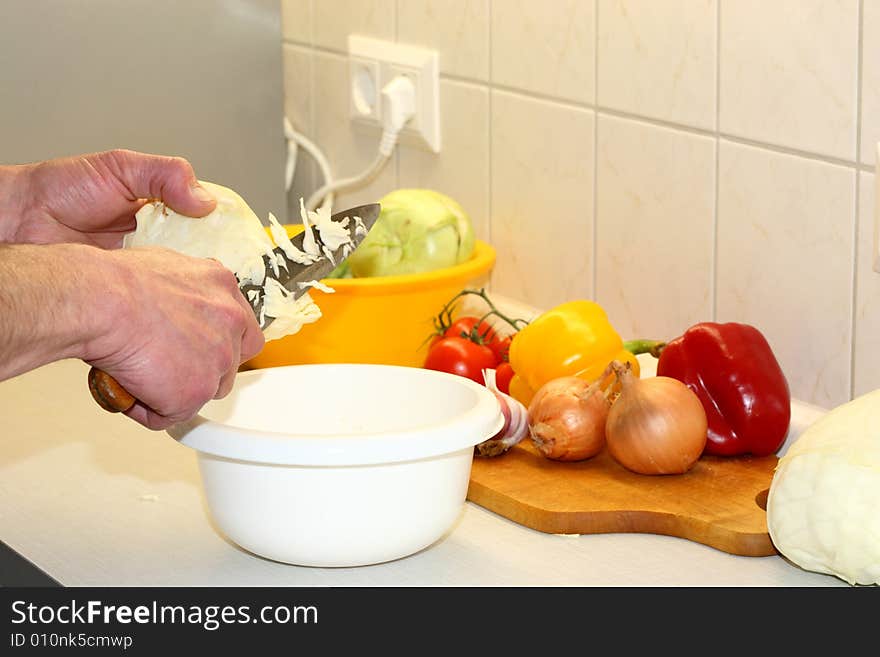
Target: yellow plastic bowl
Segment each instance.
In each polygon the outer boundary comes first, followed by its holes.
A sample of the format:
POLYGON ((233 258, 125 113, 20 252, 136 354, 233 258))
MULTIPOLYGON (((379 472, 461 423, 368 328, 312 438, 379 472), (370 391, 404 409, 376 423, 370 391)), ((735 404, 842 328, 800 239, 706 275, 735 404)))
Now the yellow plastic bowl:
MULTIPOLYGON (((432 320, 452 297, 464 288, 483 286, 497 256, 493 247, 477 239, 471 259, 456 266, 419 274, 379 277, 323 280, 336 292, 329 294, 313 288, 309 293, 322 312, 322 317, 314 323, 305 325, 298 333, 266 343, 261 353, 245 363, 243 370, 297 364, 332 363, 363 363, 399 365, 420 367, 424 363, 428 338, 433 330, 432 320)), ((297 225, 287 225, 286 230, 291 237, 303 228, 297 225)))

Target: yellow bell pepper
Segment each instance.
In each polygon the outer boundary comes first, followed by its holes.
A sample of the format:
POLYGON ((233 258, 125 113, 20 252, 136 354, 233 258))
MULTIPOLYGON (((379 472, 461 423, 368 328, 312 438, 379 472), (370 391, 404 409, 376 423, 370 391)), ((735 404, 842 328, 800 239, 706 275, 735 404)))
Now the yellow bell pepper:
POLYGON ((601 306, 589 300, 577 300, 564 303, 540 315, 515 334, 510 345, 509 358, 514 374, 510 384, 510 395, 527 406, 538 389, 550 380, 564 376, 577 376, 589 381, 598 380, 612 360, 631 363, 632 370, 637 377, 640 371, 637 357, 625 348, 623 341, 613 327, 601 306))

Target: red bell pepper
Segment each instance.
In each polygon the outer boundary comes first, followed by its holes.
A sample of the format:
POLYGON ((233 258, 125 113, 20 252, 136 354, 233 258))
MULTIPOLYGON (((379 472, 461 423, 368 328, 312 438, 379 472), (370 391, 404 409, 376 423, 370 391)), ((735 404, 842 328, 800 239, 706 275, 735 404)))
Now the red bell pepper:
POLYGON ((791 412, 791 401, 788 383, 767 341, 758 329, 748 324, 703 322, 690 327, 685 333, 664 345, 658 359, 657 375, 670 377, 680 380, 696 393, 703 405, 708 419, 708 439, 704 453, 722 456, 749 454, 763 456, 773 454, 782 446, 789 428, 791 412))

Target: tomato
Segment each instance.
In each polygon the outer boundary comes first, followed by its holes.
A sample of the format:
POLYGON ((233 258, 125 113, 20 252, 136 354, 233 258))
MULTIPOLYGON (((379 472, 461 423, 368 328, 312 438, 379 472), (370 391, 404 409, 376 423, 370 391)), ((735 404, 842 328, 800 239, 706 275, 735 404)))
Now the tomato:
POLYGON ((459 337, 466 338, 478 344, 488 344, 496 339, 496 335, 494 330, 490 324, 476 317, 470 316, 463 316, 451 322, 449 326, 444 329, 440 326, 437 331, 431 337, 429 344, 429 349, 444 337, 459 337))
POLYGON ((488 345, 496 355, 496 359, 499 364, 507 362, 509 359, 509 352, 512 336, 501 337, 499 336, 488 345))
POLYGON ((443 334, 448 337, 466 337, 476 342, 489 343, 497 339, 496 333, 489 323, 476 317, 470 316, 465 316, 455 319, 443 334))
POLYGON ((509 362, 504 361, 496 367, 496 373, 495 380, 498 390, 506 394, 509 394, 509 387, 510 381, 514 373, 513 369, 509 362))
POLYGON ((511 336, 501 337, 488 322, 473 316, 464 316, 455 320, 441 335, 435 336, 431 344, 435 344, 440 337, 463 337, 479 344, 483 344, 489 347, 495 355, 495 361, 496 365, 507 360, 511 336))
POLYGON ((441 338, 434 343, 429 350, 424 364, 424 368, 451 373, 469 378, 480 384, 484 383, 482 369, 493 369, 496 365, 495 354, 488 346, 479 344, 463 337, 452 336, 441 338))

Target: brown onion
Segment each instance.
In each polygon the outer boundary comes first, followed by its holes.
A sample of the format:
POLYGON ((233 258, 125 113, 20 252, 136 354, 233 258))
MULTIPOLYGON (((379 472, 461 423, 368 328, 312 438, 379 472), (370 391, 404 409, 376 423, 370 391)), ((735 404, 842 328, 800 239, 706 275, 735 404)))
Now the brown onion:
POLYGON ((531 439, 542 455, 550 459, 562 461, 575 461, 587 459, 599 453, 605 445, 605 427, 610 405, 603 390, 598 383, 592 383, 576 376, 565 376, 548 381, 536 392, 528 407, 529 429, 531 439))
POLYGON ((631 371, 628 363, 624 365, 614 360, 609 367, 617 376, 621 385, 620 394, 614 402, 608 415, 606 427, 607 447, 613 458, 626 468, 637 473, 650 475, 663 474, 680 474, 688 471, 699 460, 707 441, 707 416, 697 395, 683 383, 670 377, 657 376, 640 379, 631 371))

